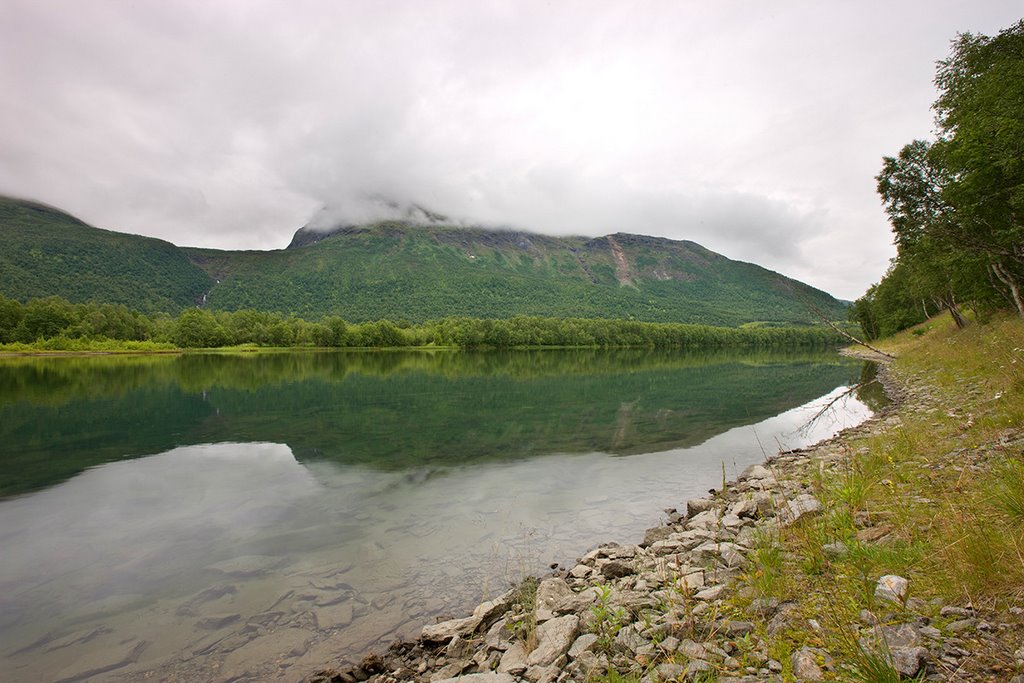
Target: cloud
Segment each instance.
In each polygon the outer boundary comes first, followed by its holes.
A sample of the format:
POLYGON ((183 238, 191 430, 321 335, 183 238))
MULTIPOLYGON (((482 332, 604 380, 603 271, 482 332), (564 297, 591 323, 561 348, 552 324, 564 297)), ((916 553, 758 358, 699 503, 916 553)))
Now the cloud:
POLYGON ((58 2, 54 0, 8 0, 0 10, 0 191, 30 196, 64 208, 99 226, 162 237, 178 243, 229 248, 277 248, 326 206, 318 221, 386 216, 391 209, 375 197, 416 204, 473 224, 513 226, 554 233, 640 232, 697 241, 728 256, 757 262, 849 298, 880 276, 893 249, 872 182, 882 156, 930 130, 934 60, 943 57, 956 30, 995 31, 1018 18, 1015 3, 995 2, 980 8, 942 1, 923 14, 914 3, 829 4, 797 1, 756 6, 739 2, 386 2, 58 2))

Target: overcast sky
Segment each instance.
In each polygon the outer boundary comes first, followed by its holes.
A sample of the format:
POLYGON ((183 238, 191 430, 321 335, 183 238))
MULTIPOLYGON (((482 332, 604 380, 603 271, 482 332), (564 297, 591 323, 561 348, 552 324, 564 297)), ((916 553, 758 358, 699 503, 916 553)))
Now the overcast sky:
POLYGON ((958 31, 995 33, 1024 15, 1019 2, 901 1, 780 1, 569 2, 411 0, 238 2, 5 0, 0 5, 0 192, 54 204, 99 227, 160 237, 178 244, 227 248, 280 248, 325 205, 338 221, 372 218, 378 196, 415 203, 470 223, 511 226, 548 233, 599 235, 620 231, 695 240, 732 258, 752 261, 853 299, 881 276, 895 250, 873 184, 883 156, 932 131, 933 69, 958 31))

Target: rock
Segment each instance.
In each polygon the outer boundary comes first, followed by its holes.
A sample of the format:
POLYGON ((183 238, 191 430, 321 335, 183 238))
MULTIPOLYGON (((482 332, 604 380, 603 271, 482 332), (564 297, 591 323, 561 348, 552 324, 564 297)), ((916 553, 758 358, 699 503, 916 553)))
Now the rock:
POLYGON ((559 578, 548 578, 539 584, 536 594, 536 615, 537 623, 541 623, 554 617, 556 613, 564 603, 573 601, 576 595, 565 581, 559 578))
POLYGON ((720 517, 717 510, 713 509, 709 509, 694 516, 687 523, 688 529, 702 529, 706 530, 720 527, 720 517))
POLYGON ((723 625, 723 630, 732 638, 740 638, 747 634, 755 632, 755 626, 753 623, 744 621, 726 621, 723 625))
POLYGON ((805 646, 792 654, 791 663, 794 677, 799 681, 816 681, 823 680, 824 673, 817 663, 817 658, 814 652, 805 646))
POLYGON ((569 658, 574 660, 580 657, 582 653, 591 651, 598 638, 597 634, 588 633, 580 636, 574 641, 568 652, 569 658))
POLYGON ((828 543, 822 546, 822 549, 825 555, 831 558, 840 558, 846 556, 848 553, 848 547, 840 541, 835 541, 837 542, 828 543))
POLYGON ((769 469, 762 465, 753 465, 743 472, 740 478, 753 482, 766 483, 774 483, 777 481, 775 475, 769 469))
POLYGON ((593 569, 584 564, 577 564, 570 572, 570 576, 577 579, 584 579, 588 577, 593 573, 593 569))
POLYGON ((708 511, 715 507, 716 503, 715 499, 705 498, 700 498, 698 499, 692 499, 687 502, 687 518, 691 518, 701 513, 708 511))
POLYGON ((516 678, 507 673, 501 672, 485 672, 483 673, 476 673, 457 676, 440 680, 433 683, 516 683, 516 678))
POLYGON ((700 600, 709 601, 713 601, 718 599, 728 590, 724 584, 718 584, 704 589, 695 594, 695 597, 700 600))
POLYGON ((671 527, 663 526, 655 527, 646 530, 643 541, 641 544, 642 547, 649 547, 659 541, 663 541, 669 538, 673 531, 671 527))
POLYGON ((497 619, 502 616, 511 608, 513 591, 508 591, 503 595, 493 600, 482 603, 475 608, 473 614, 473 618, 478 619, 481 625, 487 627, 497 619))
POLYGON ((611 560, 603 565, 600 569, 602 576, 610 579, 628 576, 634 573, 634 569, 627 563, 615 560, 611 560))
POLYGON ((975 630, 977 624, 977 620, 973 618, 967 618, 952 622, 945 627, 945 629, 948 633, 957 634, 969 631, 975 630))
POLYGON ((650 644, 640 633, 636 624, 630 624, 621 629, 615 637, 615 643, 620 647, 634 653, 640 648, 650 644))
POLYGON ((661 556, 676 554, 685 549, 683 543, 678 540, 672 539, 658 540, 649 546, 650 550, 656 555, 661 556))
POLYGON ((929 655, 927 648, 919 647, 896 647, 891 649, 892 665, 901 676, 909 678, 916 676, 924 665, 929 655))
POLYGON ((655 668, 658 675, 658 680, 671 681, 678 680, 686 670, 686 667, 678 664, 670 663, 662 663, 655 668))
POLYGON ((578 633, 580 618, 575 615, 567 615, 544 622, 536 628, 537 646, 528 656, 527 661, 528 666, 547 666, 566 653, 574 641, 578 633))
POLYGON ((943 606, 940 611, 940 616, 945 618, 954 617, 966 618, 974 616, 975 613, 973 609, 970 609, 953 606, 943 606))
POLYGON ((758 504, 753 498, 744 498, 733 505, 730 510, 730 514, 740 518, 754 518, 758 516, 758 504))
POLYGON ((197 621, 195 627, 207 630, 218 630, 227 626, 241 618, 240 614, 235 613, 233 614, 220 614, 210 615, 197 621))
POLYGON ((429 624, 424 626, 421 631, 421 639, 426 642, 433 643, 445 643, 449 641, 457 635, 463 635, 471 633, 480 625, 481 620, 475 617, 471 616, 460 619, 454 619, 434 624, 429 624))
POLYGON ((312 632, 294 628, 276 630, 253 639, 241 647, 229 653, 224 660, 219 673, 229 678, 257 672, 262 664, 279 661, 283 658, 298 657, 304 653, 309 642, 315 636, 312 632))
POLYGON ((704 646, 689 639, 683 639, 675 650, 683 655, 689 660, 696 660, 694 659, 706 660, 708 656, 707 650, 704 646))
POLYGON ((875 598, 881 600, 886 600, 897 603, 901 605, 905 604, 909 585, 909 581, 902 577, 895 575, 884 575, 878 580, 875 590, 875 598))
POLYGON ((745 555, 742 548, 734 543, 726 542, 706 542, 693 550, 693 552, 702 556, 714 559, 719 563, 729 567, 742 567, 746 561, 745 555))
POLYGON ((89 680, 136 662, 141 654, 149 645, 149 641, 127 641, 115 649, 102 648, 86 653, 75 661, 73 665, 58 673, 55 679, 60 683, 68 683, 89 680))
POLYGON ((317 619, 318 627, 325 630, 341 626, 346 626, 352 622, 354 617, 352 601, 349 600, 342 603, 326 607, 318 608, 314 612, 317 619))
POLYGON ((706 661, 698 659, 693 659, 686 665, 685 674, 689 680, 696 678, 698 674, 711 671, 712 667, 711 664, 706 661))
POLYGON ((724 516, 721 520, 722 526, 728 529, 737 529, 741 527, 746 523, 745 520, 731 513, 724 516))
POLYGON ((810 494, 801 494, 792 500, 788 501, 780 516, 784 525, 789 525, 794 523, 803 517, 812 514, 816 514, 822 510, 822 506, 819 500, 810 494))
POLYGON ((456 635, 451 640, 445 650, 445 654, 449 659, 458 660, 467 659, 472 656, 474 649, 474 644, 460 635, 456 635))
POLYGON ((527 667, 527 654, 524 646, 522 642, 516 641, 508 648, 502 656, 498 668, 498 672, 518 675, 525 671, 527 667))

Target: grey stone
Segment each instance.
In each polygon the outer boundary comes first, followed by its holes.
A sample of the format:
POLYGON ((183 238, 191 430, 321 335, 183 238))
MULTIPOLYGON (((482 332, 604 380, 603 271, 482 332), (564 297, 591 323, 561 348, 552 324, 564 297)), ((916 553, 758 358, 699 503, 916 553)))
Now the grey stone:
POLYGON ((440 680, 433 683, 516 683, 516 679, 508 673, 500 672, 485 672, 479 673, 466 674, 440 680))
POLYGON ((810 494, 802 494, 787 502, 782 512, 781 517, 784 525, 792 524, 805 516, 818 513, 822 510, 822 506, 819 500, 810 494))
POLYGON ((241 618, 240 614, 235 613, 233 614, 222 614, 210 615, 197 621, 195 627, 207 630, 218 630, 227 626, 241 618))
POLYGON ((693 677, 697 674, 705 672, 711 671, 712 667, 710 663, 706 661, 698 659, 693 659, 686 665, 685 674, 686 676, 693 677))
POLYGON ((675 650, 690 660, 700 659, 705 661, 708 657, 707 649, 704 646, 689 639, 683 639, 675 650))
POLYGON ((547 666, 566 653, 575 640, 578 633, 580 618, 575 615, 567 615, 544 622, 536 628, 537 646, 528 656, 527 661, 528 666, 547 666))
POLYGON ((726 592, 727 588, 724 584, 718 584, 702 590, 695 594, 695 597, 700 600, 709 601, 717 600, 726 592))
POLYGON ((592 568, 588 567, 587 565, 581 564, 577 564, 570 572, 570 574, 573 578, 582 579, 589 577, 593 572, 592 568))
POLYGON ((615 644, 634 653, 640 648, 650 644, 648 640, 643 637, 635 624, 630 624, 621 629, 615 637, 615 644))
POLYGON ((718 528, 720 525, 720 517, 717 510, 713 509, 709 509, 696 515, 689 520, 687 524, 688 529, 705 529, 718 528))
POLYGON ((893 667, 904 677, 913 677, 917 675, 926 662, 929 653, 926 648, 918 646, 919 647, 898 647, 892 648, 891 653, 893 667))
POLYGON ((450 620, 434 624, 429 624, 424 626, 421 631, 421 639, 427 642, 436 643, 446 643, 456 636, 471 633, 480 625, 481 620, 472 616, 466 618, 450 620))
POLYGON ((659 541, 663 541, 669 538, 669 537, 673 531, 669 526, 658 526, 646 530, 645 532, 643 541, 641 545, 645 547, 648 547, 659 541))
POLYGON ((840 541, 835 541, 837 542, 828 543, 822 546, 823 553, 828 556, 834 558, 838 558, 846 556, 848 553, 848 547, 840 541))
POLYGON ((687 502, 687 517, 691 518, 700 513, 710 510, 715 507, 716 503, 715 499, 705 498, 699 498, 697 499, 692 499, 687 502))
POLYGON ((536 594, 536 617, 538 624, 553 618, 563 603, 574 600, 575 594, 566 582, 560 578, 547 578, 539 584, 536 594))
POLYGON ((588 633, 580 636, 574 641, 568 652, 569 658, 574 660, 578 658, 585 652, 591 651, 598 638, 597 634, 588 633))
POLYGON ((600 568, 601 575, 607 578, 619 578, 628 576, 634 573, 634 569, 627 563, 617 560, 613 560, 606 563, 600 568))
POLYGON ((975 630, 977 624, 977 620, 973 618, 967 618, 952 622, 945 627, 945 630, 950 633, 957 634, 969 631, 975 630))
POLYGON ((667 539, 657 541, 650 545, 650 549, 654 554, 659 556, 672 555, 684 550, 684 545, 681 541, 674 539, 667 539))
POLYGON ((451 640, 444 652, 448 658, 456 660, 467 659, 473 654, 474 646, 472 642, 464 638, 460 635, 456 635, 451 640))
POLYGON ((758 516, 758 506, 756 501, 751 498, 745 498, 735 503, 730 510, 730 514, 740 518, 753 518, 758 516))
POLYGON ((498 668, 498 672, 518 675, 525 671, 527 667, 527 655, 523 642, 517 641, 512 643, 502 656, 498 668))
POLYGON ((945 617, 943 618, 956 617, 965 618, 974 616, 974 610, 955 606, 943 606, 940 611, 940 616, 945 617))
POLYGON ((909 582, 906 578, 895 575, 883 575, 877 582, 874 595, 878 600, 886 600, 900 604, 905 604, 909 586, 909 582))
POLYGON ((794 677, 799 681, 816 681, 823 680, 824 674, 822 670, 817 663, 817 656, 806 646, 792 654, 791 661, 794 677))
POLYGON ((658 680, 669 681, 677 680, 686 671, 686 667, 678 664, 670 663, 662 663, 655 668, 658 676, 658 680))
POLYGON ((737 638, 753 632, 755 631, 755 626, 753 623, 744 621, 728 621, 724 623, 724 630, 730 637, 737 638))
POLYGON ((508 591, 503 595, 493 600, 482 603, 475 608, 472 617, 478 619, 482 625, 486 627, 495 620, 502 616, 511 608, 513 591, 508 591))
POLYGON ((741 479, 766 481, 774 483, 776 480, 776 476, 766 467, 762 465, 754 465, 746 469, 741 475, 741 479))

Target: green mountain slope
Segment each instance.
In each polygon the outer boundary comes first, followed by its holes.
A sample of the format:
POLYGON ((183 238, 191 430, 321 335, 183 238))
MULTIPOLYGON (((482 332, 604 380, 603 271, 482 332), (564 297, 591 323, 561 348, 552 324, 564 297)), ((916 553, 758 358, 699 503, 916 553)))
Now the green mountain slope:
POLYGON ((174 312, 200 301, 212 284, 205 272, 194 265, 179 247, 161 240, 98 229, 54 208, 22 200, 0 197, 0 294, 18 300, 57 295, 76 303, 93 300, 102 303, 122 304, 146 312, 174 312))
POLYGON ((837 318, 845 318, 845 307, 830 295, 755 265, 731 260, 691 242, 624 234, 596 238, 543 236, 529 233, 384 222, 370 226, 346 227, 323 236, 301 229, 288 249, 269 252, 230 252, 186 248, 191 258, 219 282, 210 292, 208 305, 221 309, 265 308, 311 318, 333 313, 355 322, 383 318, 417 321, 448 316, 503 318, 519 314, 558 317, 634 318, 641 321, 686 322, 733 326, 755 321, 776 324, 816 323, 805 301, 837 318))
POLYGON ((452 316, 506 318, 518 315, 628 319, 735 326, 747 323, 804 324, 817 322, 806 302, 835 318, 845 318, 845 306, 826 293, 752 264, 734 261, 691 242, 624 234, 596 238, 547 236, 523 232, 389 222, 317 232, 302 228, 287 249, 270 251, 226 251, 178 247, 165 241, 97 229, 53 208, 20 200, 0 198, 0 294, 20 300, 57 294, 72 301, 118 302, 141 310, 174 312, 197 303, 216 310, 258 309, 296 315, 312 320, 334 314, 355 322, 386 318, 414 322, 452 316))

